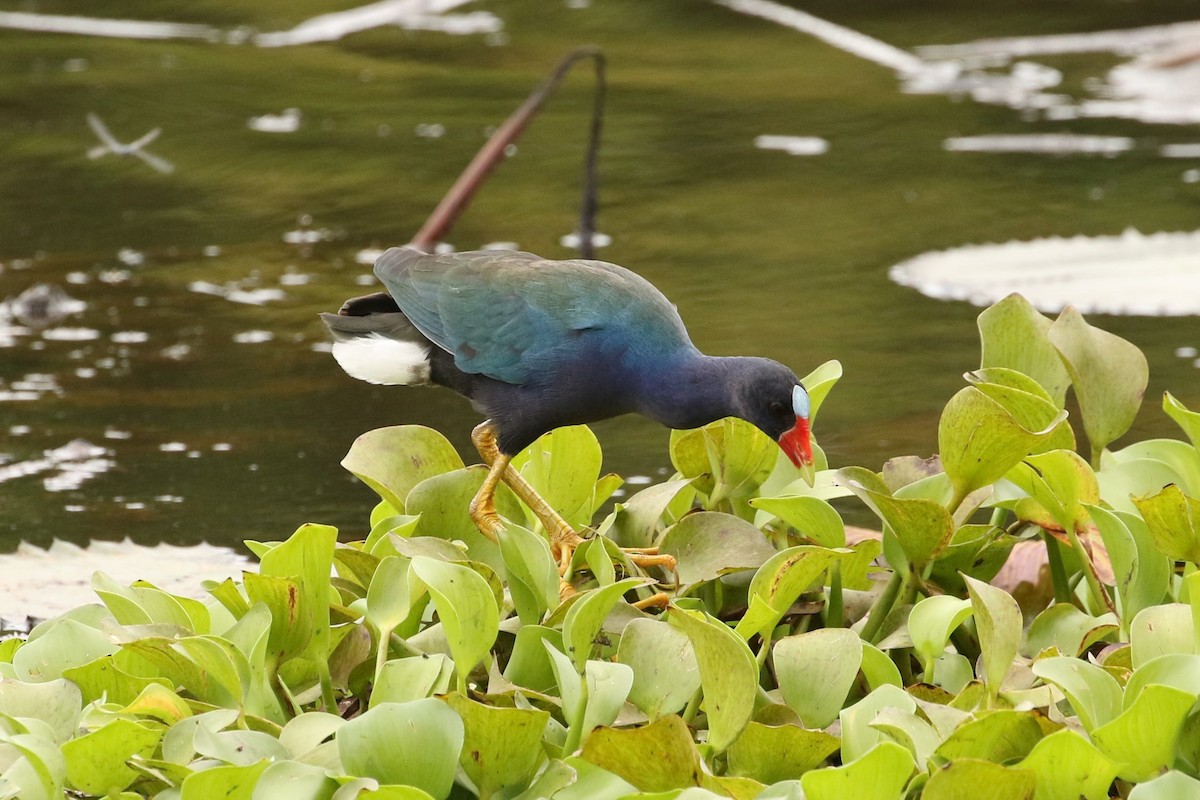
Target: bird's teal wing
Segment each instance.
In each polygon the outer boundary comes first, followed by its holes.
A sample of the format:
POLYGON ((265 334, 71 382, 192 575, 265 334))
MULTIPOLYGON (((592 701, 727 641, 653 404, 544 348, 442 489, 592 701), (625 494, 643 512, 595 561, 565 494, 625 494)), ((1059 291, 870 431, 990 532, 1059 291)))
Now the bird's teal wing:
POLYGON ((568 356, 582 331, 594 331, 617 347, 672 347, 689 344, 687 333, 672 304, 651 284, 627 269, 604 262, 585 260, 551 261, 525 252, 487 251, 427 255, 411 248, 391 248, 376 261, 375 272, 410 321, 433 342, 454 356, 456 366, 467 373, 485 375, 509 383, 522 384, 536 371, 553 365, 555 356, 568 356))

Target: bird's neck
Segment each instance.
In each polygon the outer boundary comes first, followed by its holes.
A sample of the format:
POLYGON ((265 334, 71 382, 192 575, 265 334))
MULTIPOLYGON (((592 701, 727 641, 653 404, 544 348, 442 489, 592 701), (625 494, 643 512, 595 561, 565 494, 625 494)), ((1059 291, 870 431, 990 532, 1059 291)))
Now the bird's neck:
POLYGON ((736 394, 740 385, 739 376, 742 359, 734 357, 717 357, 705 355, 694 349, 661 362, 643 374, 641 392, 641 413, 673 429, 694 429, 737 412, 736 394))

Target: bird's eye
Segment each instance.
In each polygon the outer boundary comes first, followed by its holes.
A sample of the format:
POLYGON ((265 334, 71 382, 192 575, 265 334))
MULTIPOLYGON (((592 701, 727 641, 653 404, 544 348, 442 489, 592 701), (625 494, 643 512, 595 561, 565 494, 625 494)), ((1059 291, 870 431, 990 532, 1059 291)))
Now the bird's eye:
POLYGON ((772 402, 769 407, 769 410, 773 413, 782 413, 785 409, 785 405, 779 402, 772 402))

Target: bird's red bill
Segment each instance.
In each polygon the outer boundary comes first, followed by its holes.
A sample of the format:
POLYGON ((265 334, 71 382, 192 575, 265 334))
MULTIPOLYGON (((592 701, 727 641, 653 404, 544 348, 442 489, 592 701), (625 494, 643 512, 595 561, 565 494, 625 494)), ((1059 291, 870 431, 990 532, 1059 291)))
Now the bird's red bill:
POLYGON ((808 417, 797 417, 795 427, 787 431, 779 438, 778 443, 780 447, 788 456, 797 467, 811 466, 813 462, 809 423, 808 417))

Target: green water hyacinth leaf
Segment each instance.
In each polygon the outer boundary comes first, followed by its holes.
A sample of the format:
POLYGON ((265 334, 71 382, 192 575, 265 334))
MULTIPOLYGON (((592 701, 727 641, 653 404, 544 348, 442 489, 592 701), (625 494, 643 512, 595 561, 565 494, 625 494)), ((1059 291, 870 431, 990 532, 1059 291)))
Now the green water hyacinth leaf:
POLYGON ((860 669, 869 687, 873 691, 882 686, 888 685, 903 688, 903 682, 897 666, 888 655, 872 644, 862 641, 862 660, 860 669))
POLYGON ((801 535, 822 546, 835 548, 846 546, 845 526, 839 514, 826 500, 812 496, 778 496, 753 498, 750 502, 751 506, 776 516, 792 527, 801 535))
POLYGON ((701 767, 701 758, 687 726, 680 717, 671 715, 645 726, 628 730, 604 728, 594 731, 583 748, 582 755, 583 759, 616 775, 645 792, 661 792, 717 782, 701 767))
POLYGON ((1196 700, 1195 695, 1170 686, 1152 685, 1146 687, 1131 705, 1110 722, 1090 732, 1092 741, 1102 753, 1118 764, 1118 777, 1133 782, 1148 780, 1174 763, 1176 743, 1186 717, 1196 700))
POLYGON ((956 528, 953 518, 945 506, 931 500, 896 498, 888 491, 879 476, 869 470, 859 467, 839 469, 839 477, 851 491, 880 517, 895 536, 909 563, 917 572, 937 557, 950 541, 956 528))
POLYGON ((261 603, 269 610, 271 623, 269 629, 268 649, 272 667, 304 652, 313 637, 313 620, 302 598, 302 590, 298 582, 284 578, 247 572, 244 576, 243 583, 251 603, 261 603))
POLYGON ((1035 383, 1029 389, 1012 385, 1020 381, 1012 380, 1012 376, 1018 376, 1026 381, 1033 382, 1019 373, 1014 373, 996 376, 994 370, 982 370, 975 373, 966 373, 965 377, 973 386, 1008 410, 1017 418, 1036 429, 1055 423, 1050 433, 1032 452, 1060 449, 1074 450, 1076 443, 1075 435, 1068 422, 1060 416, 1061 407, 1053 403, 1035 383), (1004 383, 992 383, 981 379, 981 373, 1007 381, 1004 383))
POLYGON ((337 781, 327 775, 323 768, 294 761, 281 761, 272 764, 263 771, 255 785, 252 800, 307 800, 311 798, 332 798, 338 787, 337 781))
POLYGON ((1070 376, 1079 405, 1086 435, 1091 445, 1094 463, 1098 463, 1098 455, 1110 443, 1128 431, 1141 404, 1148 381, 1148 365, 1145 357, 1137 347, 1122 338, 1089 325, 1073 306, 1066 306, 1048 332, 1050 341, 1061 356, 1070 376))
POLYGON ((684 586, 717 579, 722 575, 741 570, 756 569, 774 555, 777 551, 758 528, 746 521, 732 515, 718 512, 701 512, 686 516, 667 531, 660 544, 660 552, 676 557, 678 578, 684 586))
POLYGON ((1117 633, 1119 629, 1118 618, 1113 614, 1107 613, 1098 617, 1087 614, 1070 604, 1056 604, 1040 613, 1029 628, 1023 650, 1024 654, 1032 657, 1046 649, 1054 648, 1064 655, 1078 656, 1093 644, 1117 633))
POLYGON ((287 760, 289 753, 274 735, 258 731, 236 728, 220 731, 214 731, 205 726, 200 726, 196 729, 193 741, 198 755, 230 764, 248 766, 263 760, 287 760))
POLYGON ((161 728, 123 719, 116 719, 97 729, 73 739, 62 746, 62 752, 66 762, 68 783, 77 790, 94 795, 103 795, 123 790, 139 777, 139 773, 126 765, 126 761, 134 756, 151 757, 162 735, 161 728))
POLYGON ((518 525, 510 524, 499 532, 501 554, 507 571, 508 585, 514 606, 522 623, 529 625, 540 622, 548 610, 557 606, 559 599, 559 575, 546 538, 518 525))
POLYGON ((1164 392, 1163 401, 1163 411, 1175 421, 1184 432, 1194 447, 1200 449, 1200 412, 1191 411, 1169 392, 1164 392))
POLYGON ((1085 730, 1089 732, 1112 721, 1122 710, 1122 688, 1114 677, 1098 665, 1081 659, 1063 656, 1039 659, 1032 666, 1032 671, 1044 681, 1055 685, 1063 692, 1085 730))
POLYGON ((814 546, 802 545, 778 552, 764 563, 756 572, 749 586, 750 608, 738 623, 736 629, 738 634, 747 640, 774 628, 782 617, 800 595, 811 587, 826 571, 832 563, 852 554, 850 550, 836 550, 814 546))
POLYGON ((407 495, 417 485, 428 478, 462 468, 463 463, 454 447, 438 432, 426 427, 414 425, 403 425, 382 428, 367 432, 357 438, 341 462, 342 466, 370 487, 397 512, 404 512, 407 495))
POLYGON ((91 580, 93 589, 121 624, 164 624, 175 625, 192 632, 207 633, 210 623, 208 610, 199 602, 189 598, 176 597, 160 590, 147 583, 139 582, 127 587, 119 584, 102 572, 96 572, 91 580))
POLYGON ((916 701, 899 686, 886 684, 876 689, 853 705, 841 710, 840 714, 842 745, 842 759, 844 763, 852 761, 864 755, 881 742, 891 741, 887 736, 871 725, 879 713, 885 709, 893 708, 910 713, 916 712, 916 701))
POLYGON ((476 572, 468 567, 420 556, 412 560, 410 570, 428 589, 434 601, 454 659, 460 692, 465 693, 467 675, 489 652, 499 631, 499 612, 493 592, 487 581, 476 572))
POLYGON ((65 671, 86 665, 98 658, 112 654, 120 648, 107 635, 94 628, 69 618, 61 617, 48 623, 38 637, 30 640, 14 654, 12 664, 15 675, 20 680, 34 683, 59 679, 65 671))
POLYGON ((481 798, 489 798, 501 790, 511 793, 528 785, 537 769, 546 758, 541 742, 543 731, 550 716, 548 711, 488 706, 453 693, 445 701, 461 717, 464 727, 464 742, 459 764, 477 789, 481 798))
POLYGON ((685 478, 693 479, 693 486, 709 496, 709 509, 726 500, 732 501, 736 512, 738 502, 744 503, 767 478, 776 464, 778 449, 777 445, 750 423, 734 418, 725 418, 698 429, 684 431, 674 430, 671 435, 670 456, 675 469, 685 478))
POLYGON ((454 663, 444 654, 436 653, 387 661, 379 672, 371 696, 372 705, 384 702, 408 702, 448 691, 454 663))
POLYGON ((665 622, 648 619, 633 619, 623 630, 617 653, 617 661, 630 667, 634 677, 628 699, 653 721, 666 714, 673 714, 682 710, 701 685, 699 667, 690 641, 685 634, 665 622))
POLYGON ((884 733, 895 742, 904 746, 913 754, 916 763, 925 764, 943 739, 932 725, 913 712, 892 707, 882 709, 869 724, 873 728, 884 733))
MULTIPOLYGON (((577 425, 558 428, 541 436, 532 444, 513 458, 511 464, 564 519, 576 529, 590 524, 593 507, 593 496, 601 469, 602 455, 598 440, 587 426, 577 425)), ((530 523, 537 522, 530 512, 530 523)))
POLYGON ((375 706, 360 716, 347 722, 338 729, 336 739, 343 766, 349 774, 373 778, 385 784, 407 785, 421 789, 436 798, 446 798, 453 783, 465 737, 464 723, 458 714, 444 702, 431 698, 405 703, 386 703, 375 706))
POLYGON ((1122 629, 1127 635, 1129 624, 1141 611, 1162 601, 1167 591, 1170 579, 1171 562, 1155 545, 1147 527, 1141 518, 1128 514, 1117 513, 1095 505, 1088 505, 1084 507, 1100 534, 1111 561, 1115 586, 1120 605, 1122 629))
POLYGON ((1187 654, 1168 654, 1154 659, 1144 664, 1133 672, 1126 684, 1123 703, 1125 708, 1129 708, 1148 685, 1164 685, 1179 689, 1196 696, 1200 696, 1200 656, 1187 654))
POLYGON ((1173 770, 1144 783, 1140 783, 1130 791, 1129 800, 1179 800, 1183 798, 1193 798, 1200 797, 1200 781, 1184 773, 1173 770))
POLYGON ((900 797, 914 770, 915 763, 911 754, 904 746, 884 740, 861 757, 840 767, 833 767, 809 771, 800 778, 806 800, 893 800, 900 797))
POLYGON ((936 750, 937 755, 949 760, 965 758, 980 759, 999 763, 1024 758, 1044 735, 1033 712, 1022 712, 1005 709, 985 713, 960 725, 936 750))
POLYGON ((1200 495, 1200 453, 1193 444, 1175 439, 1151 439, 1131 444, 1114 453, 1107 453, 1103 463, 1105 469, 1115 465, 1120 467, 1132 462, 1137 470, 1147 470, 1151 476, 1142 478, 1141 483, 1148 488, 1130 492, 1139 495, 1153 494, 1172 483, 1178 484, 1185 493, 1192 496, 1200 495), (1161 465, 1165 465, 1171 474, 1170 479, 1164 480, 1161 465), (1149 482, 1151 478, 1161 480, 1157 485, 1149 482))
POLYGON ((572 660, 577 670, 582 671, 584 665, 591 656, 595 640, 600 631, 606 617, 621 597, 630 590, 648 584, 648 580, 640 578, 627 578, 616 583, 587 592, 572 604, 563 620, 562 635, 567 654, 572 660))
POLYGON ((1167 603, 1162 605, 1151 606, 1143 610, 1134 618, 1129 627, 1130 632, 1132 665, 1136 669, 1161 656, 1171 654, 1191 654, 1196 652, 1197 644, 1194 638, 1192 607, 1179 603, 1167 603))
POLYGON ((1171 558, 1200 564, 1200 500, 1188 496, 1176 485, 1172 484, 1153 496, 1132 498, 1143 519, 1158 549, 1171 558))
POLYGON ((0 713, 10 717, 33 718, 45 722, 53 732, 55 742, 61 744, 71 738, 76 732, 77 722, 83 707, 83 698, 79 687, 68 679, 60 679, 41 683, 30 683, 12 680, 0 680, 0 713))
POLYGON ((810 399, 810 424, 814 421, 818 411, 831 390, 843 374, 842 364, 836 360, 829 360, 819 366, 800 380, 810 399))
POLYGON ((804 773, 822 766, 828 757, 837 752, 839 743, 836 737, 822 731, 810 730, 792 725, 770 726, 752 720, 728 751, 728 769, 730 775, 752 778, 764 784, 772 784, 788 780, 798 780, 804 773))
POLYGON ((980 313, 977 320, 982 349, 981 368, 1001 367, 1011 369, 1029 376, 1041 386, 1056 406, 1062 408, 1071 378, 1049 336, 1051 321, 1039 312, 1022 296, 1014 293, 980 313))
POLYGON ((1037 787, 1037 776, 1031 771, 1007 767, 984 760, 972 759, 959 759, 932 773, 921 795, 924 800, 959 800, 968 796, 976 800, 1033 800, 1037 787))
POLYGON ((926 682, 932 682, 934 662, 945 650, 950 636, 973 612, 971 601, 946 595, 937 595, 925 598, 915 604, 909 615, 908 630, 915 650, 922 661, 926 682))
POLYGON ((733 743, 749 721, 753 711, 758 685, 758 666, 753 655, 743 639, 723 623, 708 616, 698 617, 678 609, 672 609, 668 621, 686 634, 692 643, 699 667, 705 709, 708 719, 708 743, 715 753, 721 753, 733 743))
POLYGON ((378 631, 382 650, 386 653, 386 641, 391 632, 409 617, 419 593, 418 586, 409 584, 410 560, 395 556, 389 556, 380 561, 369 587, 366 599, 366 620, 378 631))
POLYGON ((824 728, 836 719, 849 692, 857 677, 862 660, 863 649, 858 634, 848 629, 819 629, 779 639, 773 646, 772 653, 778 684, 786 704, 795 710, 807 728, 824 728))
POLYGON ((621 547, 650 547, 656 542, 661 523, 669 508, 680 498, 690 500, 695 491, 691 489, 692 479, 683 478, 649 486, 631 497, 626 503, 618 505, 606 535, 621 547))
POLYGON ((992 699, 996 698, 1002 682, 1017 654, 1022 632, 1023 620, 1020 608, 1012 596, 1003 590, 969 577, 965 577, 973 609, 973 613, 982 651, 984 682, 992 699))
POLYGON ((954 488, 952 507, 956 507, 972 492, 997 481, 1026 456, 1040 449, 1066 417, 1066 411, 1059 412, 1049 423, 1039 424, 1040 420, 1024 413, 1021 408, 1007 408, 975 387, 969 385, 953 396, 944 409, 939 423, 938 436, 939 450, 944 468, 954 488))
POLYGON ((228 798, 228 800, 251 800, 254 788, 263 773, 269 766, 268 762, 264 761, 248 766, 216 766, 202 771, 194 772, 185 779, 181 785, 180 800, 210 800, 214 798, 228 798))
MULTIPOLYGON (((478 466, 434 475, 411 489, 407 502, 407 511, 421 516, 416 533, 419 538, 435 537, 447 541, 460 540, 466 544, 471 559, 485 563, 502 575, 504 568, 499 546, 479 532, 469 513, 470 503, 481 487, 486 474, 486 468, 478 466)), ((505 484, 499 484, 495 494, 497 512, 505 519, 520 521, 525 519, 525 509, 505 484)))
POLYGON ((64 796, 63 792, 66 775, 65 761, 60 751, 51 741, 35 734, 23 731, 11 734, 0 734, 0 746, 6 746, 12 750, 5 754, 8 764, 0 776, 0 790, 5 792, 5 797, 20 800, 58 800, 64 796))
POLYGON ((1088 516, 1084 504, 1099 504, 1100 494, 1098 481, 1090 466, 1077 454, 1068 450, 1055 450, 1030 456, 1025 460, 1026 466, 1009 472, 1009 478, 1032 496, 1017 503, 1017 513, 1020 518, 1031 518, 1021 512, 1023 504, 1033 502, 1041 506, 1064 531, 1080 531, 1085 527, 1088 516))
POLYGON ((1117 766, 1083 737, 1071 730, 1063 729, 1042 738, 1024 759, 1014 765, 1018 769, 1031 772, 1036 776, 1037 800, 1107 800, 1109 787, 1116 776, 1117 766))

